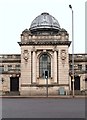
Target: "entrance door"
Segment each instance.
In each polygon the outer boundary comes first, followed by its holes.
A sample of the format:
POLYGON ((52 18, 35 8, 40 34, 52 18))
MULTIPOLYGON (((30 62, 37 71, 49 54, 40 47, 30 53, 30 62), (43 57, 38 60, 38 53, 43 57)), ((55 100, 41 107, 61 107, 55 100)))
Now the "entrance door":
POLYGON ((87 89, 87 77, 85 80, 85 89, 87 89))
MULTIPOLYGON (((74 79, 74 90, 80 90, 80 77, 79 76, 75 76, 74 79)), ((71 87, 73 90, 73 83, 71 79, 71 87)))
POLYGON ((19 77, 11 77, 10 80, 10 91, 19 91, 19 77))

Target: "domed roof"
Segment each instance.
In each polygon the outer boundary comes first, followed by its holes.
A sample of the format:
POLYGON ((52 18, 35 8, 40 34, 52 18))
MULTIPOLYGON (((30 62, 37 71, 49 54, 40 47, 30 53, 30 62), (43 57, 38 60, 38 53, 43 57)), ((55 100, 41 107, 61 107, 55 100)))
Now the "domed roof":
POLYGON ((52 16, 48 13, 45 12, 35 18, 32 22, 30 28, 31 31, 41 30, 42 29, 47 30, 45 29, 52 30, 50 29, 55 30, 59 30, 60 28, 60 26, 57 20, 52 16))

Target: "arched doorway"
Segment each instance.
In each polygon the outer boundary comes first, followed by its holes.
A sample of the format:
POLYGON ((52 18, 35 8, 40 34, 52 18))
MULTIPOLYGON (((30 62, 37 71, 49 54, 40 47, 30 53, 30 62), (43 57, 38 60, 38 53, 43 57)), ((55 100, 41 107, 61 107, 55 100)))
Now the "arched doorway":
MULTIPOLYGON (((74 90, 80 90, 80 76, 74 76, 74 90)), ((72 77, 71 78, 71 88, 73 91, 73 86, 72 77)))
POLYGON ((39 76, 40 78, 44 78, 45 76, 45 71, 48 71, 49 74, 48 77, 51 77, 51 60, 50 56, 46 53, 44 53, 40 56, 39 61, 39 76))

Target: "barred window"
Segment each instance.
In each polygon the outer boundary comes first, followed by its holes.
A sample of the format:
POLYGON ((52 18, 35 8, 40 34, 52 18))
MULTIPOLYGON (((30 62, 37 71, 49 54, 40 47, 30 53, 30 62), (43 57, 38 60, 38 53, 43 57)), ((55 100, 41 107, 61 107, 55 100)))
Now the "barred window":
POLYGON ((51 59, 49 55, 45 53, 42 55, 41 56, 39 60, 39 77, 41 78, 45 78, 45 71, 47 70, 49 74, 48 77, 51 77, 51 59))

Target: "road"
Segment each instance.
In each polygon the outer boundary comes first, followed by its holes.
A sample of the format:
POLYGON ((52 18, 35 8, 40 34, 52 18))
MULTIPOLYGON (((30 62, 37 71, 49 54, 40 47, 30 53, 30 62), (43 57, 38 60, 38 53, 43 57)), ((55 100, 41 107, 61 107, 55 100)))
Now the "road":
POLYGON ((70 99, 68 97, 68 99, 49 98, 45 99, 47 98, 12 98, 14 99, 8 98, 3 98, 2 101, 2 118, 85 118, 85 99, 83 98, 78 98, 80 99, 76 98, 70 99))

